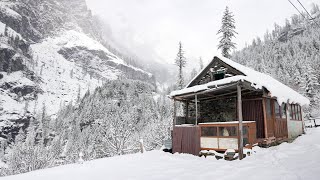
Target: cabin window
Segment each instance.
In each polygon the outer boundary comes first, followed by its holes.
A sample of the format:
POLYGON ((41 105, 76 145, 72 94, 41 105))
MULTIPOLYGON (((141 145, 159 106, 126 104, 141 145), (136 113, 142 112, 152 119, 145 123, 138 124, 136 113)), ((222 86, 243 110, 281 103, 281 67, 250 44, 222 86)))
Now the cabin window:
POLYGON ((248 137, 249 133, 249 129, 248 126, 243 126, 243 146, 247 146, 245 145, 249 144, 249 140, 248 137))
POLYGON ((248 135, 248 127, 247 126, 243 126, 243 135, 246 136, 248 135))
POLYGON ((237 128, 235 127, 219 127, 219 136, 237 136, 237 128))
POLYGON ((275 117, 277 118, 281 118, 281 109, 277 101, 275 99, 274 103, 275 111, 275 117))
POLYGON ((297 104, 292 104, 288 107, 290 107, 290 119, 293 120, 297 120, 301 121, 302 120, 301 113, 301 107, 297 104))
POLYGON ((201 130, 201 136, 217 136, 217 127, 202 127, 201 130))
POLYGON ((284 103, 282 103, 281 108, 281 116, 282 118, 286 118, 286 104, 284 103))
POLYGON ((225 72, 223 71, 219 71, 215 73, 214 76, 215 80, 217 80, 224 79, 225 75, 225 72))
POLYGON ((250 144, 249 141, 250 140, 246 137, 244 138, 243 139, 243 146, 245 146, 249 144, 250 144))
POLYGON ((299 109, 299 115, 301 122, 303 118, 302 115, 302 109, 300 105, 298 105, 299 109))
POLYGON ((296 120, 302 120, 301 117, 301 107, 299 105, 295 105, 296 107, 296 120))
POLYGON ((293 110, 292 105, 289 105, 289 109, 290 119, 293 119, 293 110))
POLYGON ((297 105, 293 105, 295 106, 295 120, 299 120, 298 112, 299 110, 297 105))
POLYGON ((297 106, 298 111, 297 114, 298 120, 302 120, 301 117, 301 108, 298 104, 297 106))
POLYGON ((271 119, 272 115, 271 106, 271 100, 267 98, 266 101, 266 113, 267 119, 271 119))

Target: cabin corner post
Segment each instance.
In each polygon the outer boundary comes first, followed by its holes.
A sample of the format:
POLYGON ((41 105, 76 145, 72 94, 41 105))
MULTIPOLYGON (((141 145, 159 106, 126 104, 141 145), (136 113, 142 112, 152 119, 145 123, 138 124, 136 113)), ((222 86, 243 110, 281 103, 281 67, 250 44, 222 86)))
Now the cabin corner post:
POLYGON ((241 91, 241 87, 239 83, 237 85, 237 100, 238 113, 239 129, 238 135, 239 141, 238 146, 239 158, 240 160, 243 159, 243 125, 242 120, 243 122, 242 108, 242 104, 241 91))

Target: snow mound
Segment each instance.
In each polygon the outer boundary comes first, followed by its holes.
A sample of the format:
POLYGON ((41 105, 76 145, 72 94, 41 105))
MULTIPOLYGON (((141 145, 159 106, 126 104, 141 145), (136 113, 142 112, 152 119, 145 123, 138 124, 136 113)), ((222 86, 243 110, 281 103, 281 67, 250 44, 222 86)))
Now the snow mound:
POLYGON ((282 143, 281 145, 269 148, 254 148, 255 153, 242 160, 228 161, 201 157, 185 154, 172 154, 159 151, 154 151, 114 157, 84 162, 83 164, 74 164, 36 171, 24 174, 13 176, 3 177, 2 180, 19 180, 17 179, 32 180, 53 180, 57 179, 62 180, 67 180, 72 179, 83 180, 92 179, 96 180, 103 179, 113 179, 124 180, 131 179, 142 180, 146 179, 161 180, 165 179, 188 180, 201 179, 199 180, 216 179, 223 179, 228 180, 239 179, 258 180, 283 179, 298 180, 302 179, 315 180, 319 179, 318 175, 320 162, 320 142, 318 138, 320 135, 320 128, 309 129, 307 134, 300 137, 292 143, 282 143))

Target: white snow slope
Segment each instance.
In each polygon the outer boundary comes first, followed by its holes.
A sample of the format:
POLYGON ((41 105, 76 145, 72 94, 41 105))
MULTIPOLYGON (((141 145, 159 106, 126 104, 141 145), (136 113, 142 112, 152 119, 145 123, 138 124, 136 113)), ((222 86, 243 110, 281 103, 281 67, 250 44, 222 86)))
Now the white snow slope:
POLYGON ((181 179, 185 180, 206 179, 257 179, 261 180, 265 179, 269 180, 278 179, 292 180, 299 179, 316 180, 320 179, 319 170, 320 172, 320 127, 313 129, 308 129, 307 134, 298 138, 292 143, 282 143, 281 145, 265 149, 259 148, 255 148, 256 153, 248 157, 241 161, 238 160, 232 161, 217 160, 213 158, 203 158, 185 154, 172 154, 159 151, 153 151, 142 154, 134 154, 102 159, 86 162, 83 164, 73 164, 49 169, 41 170, 14 176, 4 177, 3 180, 19 180, 17 179, 32 180, 55 180, 74 179, 79 180, 116 179, 129 179, 133 180, 150 179, 181 179))

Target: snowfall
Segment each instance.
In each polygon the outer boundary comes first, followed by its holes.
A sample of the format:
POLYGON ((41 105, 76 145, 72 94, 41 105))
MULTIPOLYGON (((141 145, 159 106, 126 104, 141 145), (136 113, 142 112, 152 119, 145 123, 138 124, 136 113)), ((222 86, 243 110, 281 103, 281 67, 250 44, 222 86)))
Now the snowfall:
POLYGON ((307 129, 307 134, 301 136, 291 143, 283 143, 277 146, 269 148, 263 148, 255 147, 252 155, 242 160, 227 161, 223 160, 217 160, 213 157, 204 158, 186 154, 172 154, 163 152, 159 150, 150 151, 142 154, 141 153, 107 158, 85 162, 82 164, 74 164, 51 168, 13 176, 3 177, 2 180, 16 180, 20 179, 29 180, 67 180, 74 179, 78 180, 121 179, 140 180, 159 179, 173 179, 177 180, 182 179, 186 180, 205 179, 264 179, 288 179, 293 180, 297 179, 316 180, 320 180, 320 128, 307 129))

